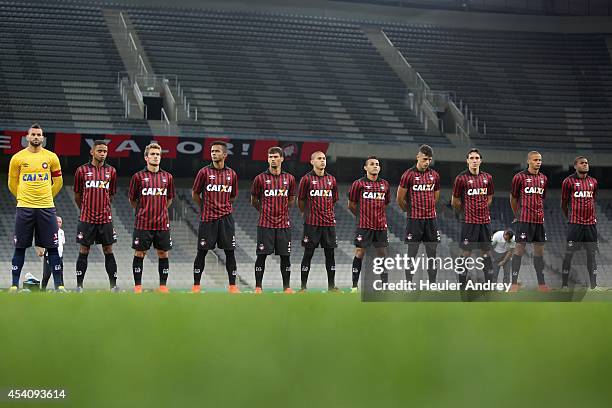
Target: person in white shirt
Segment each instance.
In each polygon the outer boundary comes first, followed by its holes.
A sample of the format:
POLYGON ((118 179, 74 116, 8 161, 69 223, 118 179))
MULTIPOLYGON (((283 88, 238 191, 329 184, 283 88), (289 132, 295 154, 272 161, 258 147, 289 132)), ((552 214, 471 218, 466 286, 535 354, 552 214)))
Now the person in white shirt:
MULTIPOLYGON (((39 256, 43 256, 43 275, 41 283, 41 290, 46 290, 47 285, 52 273, 50 269, 47 253, 43 248, 37 248, 37 253, 39 256)), ((61 217, 57 216, 58 234, 58 251, 60 259, 60 263, 63 269, 63 247, 65 243, 65 234, 62 228, 63 221, 61 217)))
POLYGON ((494 233, 492 237, 492 244, 493 250, 491 254, 493 263, 492 278, 492 282, 497 282, 500 269, 502 267, 504 272, 503 277, 503 283, 510 283, 511 271, 511 261, 514 249, 516 244, 513 230, 501 230, 494 233))

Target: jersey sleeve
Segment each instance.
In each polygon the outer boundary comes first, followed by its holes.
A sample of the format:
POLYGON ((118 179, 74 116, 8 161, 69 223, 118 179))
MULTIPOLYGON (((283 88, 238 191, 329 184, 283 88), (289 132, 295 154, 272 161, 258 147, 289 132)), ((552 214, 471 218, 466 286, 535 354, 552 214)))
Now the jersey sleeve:
POLYGON ((548 177, 545 176, 544 179, 544 185, 543 198, 546 198, 546 194, 548 189, 548 177))
POLYGON ((571 181, 569 178, 565 178, 562 184, 562 190, 561 195, 563 203, 564 202, 568 202, 570 198, 572 184, 571 186, 571 181))
POLYGON ((230 193, 230 197, 235 198, 238 194, 238 177, 236 172, 232 170, 232 183, 231 188, 232 186, 232 192, 230 193))
POLYGON ((333 201, 335 204, 339 199, 339 194, 337 186, 337 182, 335 178, 333 178, 333 185, 332 189, 333 201))
POLYGON ((114 196, 116 195, 117 183, 117 174, 116 169, 112 168, 110 177, 109 188, 109 194, 110 196, 114 196))
POLYGON ((296 182, 295 177, 291 175, 290 178, 289 185, 289 189, 288 196, 291 197, 295 197, 296 195, 296 182))
POLYGON ((511 188, 511 194, 515 199, 519 199, 521 195, 521 178, 520 174, 516 174, 513 178, 511 188))
POLYGON ((308 177, 304 176, 303 176, 300 181, 298 189, 298 199, 301 200, 306 200, 308 196, 308 177))
POLYGON ((351 186, 348 192, 348 197, 349 201, 357 203, 359 202, 360 190, 361 190, 359 181, 355 181, 351 186))
POLYGON ((410 182, 409 171, 405 171, 402 176, 400 182, 400 187, 406 189, 410 189, 410 182))
POLYGON ((385 205, 388 205, 390 202, 391 196, 390 187, 389 183, 385 181, 385 187, 386 191, 385 196, 385 205))
POLYGON ((593 192, 593 199, 595 200, 597 198, 598 188, 598 182, 599 181, 595 180, 592 182, 594 183, 593 192))
POLYGON ((63 176, 62 175, 60 162, 58 156, 54 153, 51 154, 50 163, 50 168, 51 176, 54 178, 63 176))
POLYGON ((168 174, 168 178, 167 195, 168 199, 171 200, 175 197, 175 189, 173 177, 171 174, 168 174))
POLYGON ((459 176, 457 176, 454 181, 452 195, 456 198, 462 198, 463 191, 463 187, 462 178, 459 176))
POLYGON ((204 181, 203 182, 204 177, 204 173, 201 169, 197 174, 193 184, 192 191, 196 193, 196 194, 200 194, 202 192, 204 181))
POLYGON ((20 169, 21 165, 18 157, 15 155, 11 158, 9 166, 8 183, 9 190, 16 198, 19 184, 20 169))
POLYGON ((82 168, 80 167, 75 171, 74 185, 73 189, 74 193, 82 193, 83 191, 83 185, 82 168))
POLYGON ((251 195, 259 198, 261 195, 262 187, 261 178, 262 177, 258 176, 254 179, 251 190, 251 195))
POLYGON ((495 191, 493 179, 491 175, 488 175, 488 182, 487 195, 490 196, 494 195, 494 189, 495 191))
POLYGON ((129 190, 129 198, 131 201, 135 201, 139 199, 140 197, 140 187, 137 175, 134 175, 131 180, 129 190))
POLYGON ((435 172, 434 189, 434 191, 439 191, 440 189, 440 176, 438 172, 435 172))

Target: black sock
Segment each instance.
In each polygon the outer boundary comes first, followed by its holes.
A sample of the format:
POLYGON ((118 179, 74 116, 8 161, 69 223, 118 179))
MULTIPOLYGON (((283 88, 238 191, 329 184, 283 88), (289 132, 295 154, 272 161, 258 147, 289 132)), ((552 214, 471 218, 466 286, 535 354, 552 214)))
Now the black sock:
POLYGON ((325 259, 325 263, 327 275, 328 283, 328 289, 335 289, 335 261, 334 248, 324 248, 325 259))
POLYGON ((314 248, 305 248, 303 256, 301 263, 301 286, 302 290, 307 288, 307 284, 311 263, 312 258, 314 254, 314 248))
POLYGON ((42 290, 46 290, 49 281, 51 276, 51 271, 49 267, 48 258, 48 257, 45 253, 43 260, 43 274, 41 284, 41 288, 42 290))
MULTIPOLYGON (((467 282, 467 275, 468 275, 466 270, 465 270, 461 273, 459 273, 457 274, 458 280, 460 284, 460 290, 465 290, 465 289, 467 282)), ((465 266, 465 257, 461 257, 462 261, 461 265, 465 266)))
POLYGON ((207 254, 207 250, 202 250, 198 249, 194 262, 193 267, 193 277, 194 285, 200 285, 202 275, 204 270, 205 264, 205 258, 207 254))
POLYGON ((25 261, 25 248, 14 248, 14 254, 12 260, 12 286, 19 286, 20 275, 25 261))
POLYGON ((235 250, 225 250, 226 260, 226 273, 227 271, 229 285, 236 285, 237 264, 235 256, 235 250))
POLYGON ((589 247, 592 244, 587 244, 589 245, 586 250, 587 264, 587 269, 589 274, 590 284, 591 289, 594 289, 597 285, 597 267, 595 255, 595 250, 589 247))
POLYGON ((49 260, 49 267, 53 276, 54 280, 54 284, 56 289, 60 286, 64 286, 63 277, 63 263, 57 248, 51 248, 47 249, 49 260))
POLYGON ((483 261, 483 270, 484 278, 485 282, 491 282, 492 280, 492 268, 493 270, 492 260, 489 254, 484 254, 482 255, 483 261))
POLYGON ((352 265, 352 287, 357 289, 359 280, 363 259, 361 258, 354 257, 352 265))
POLYGON ((280 267, 283 284, 283 289, 288 289, 290 286, 290 278, 291 270, 290 257, 288 256, 280 256, 280 267))
POLYGON ((569 282, 569 276, 571 268, 571 262, 573 255, 573 251, 569 250, 565 253, 565 254, 562 265, 562 287, 564 287, 568 286, 569 282))
POLYGON ((82 288, 86 271, 88 266, 88 253, 79 253, 76 263, 76 271, 77 287, 82 288))
POLYGON ((169 272, 169 258, 159 258, 158 264, 159 282, 160 286, 162 285, 166 285, 167 283, 168 276, 169 272))
POLYGON ((520 270, 521 265, 522 257, 521 255, 516 255, 516 254, 512 256, 512 284, 517 284, 518 282, 518 278, 520 270))
POLYGON ((113 253, 104 254, 105 258, 105 267, 109 280, 109 284, 111 288, 116 287, 117 283, 117 265, 116 260, 113 253))
POLYGON ((408 255, 408 260, 407 269, 405 269, 405 273, 406 281, 412 282, 416 272, 416 269, 413 260, 417 256, 420 243, 412 243, 408 245, 407 251, 408 255))
POLYGON ((538 280, 538 285, 544 285, 545 283, 545 279, 543 274, 544 266, 545 266, 543 257, 541 256, 534 256, 533 259, 533 264, 536 272, 537 282, 538 280))
POLYGON ((143 258, 139 258, 141 257, 134 256, 132 265, 134 281, 135 285, 137 286, 142 284, 143 262, 143 258))
POLYGON ((428 268, 427 273, 428 271, 428 278, 430 282, 435 283, 437 276, 437 271, 435 268, 435 264, 437 248, 437 243, 425 243, 425 247, 426 251, 428 268))
POLYGON ((265 268, 265 262, 267 255, 257 255, 257 258, 255 264, 255 271, 256 287, 262 288, 262 285, 265 268))

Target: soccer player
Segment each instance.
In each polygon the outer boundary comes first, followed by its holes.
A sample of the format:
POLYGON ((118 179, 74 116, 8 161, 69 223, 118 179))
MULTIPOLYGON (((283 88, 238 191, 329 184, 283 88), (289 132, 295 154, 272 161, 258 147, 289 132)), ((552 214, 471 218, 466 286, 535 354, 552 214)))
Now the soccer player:
POLYGON ((280 267, 284 293, 294 293, 290 286, 290 274, 291 224, 289 216, 289 208, 295 202, 295 178, 290 174, 282 170, 282 163, 284 159, 284 151, 279 147, 273 147, 268 150, 268 157, 269 169, 254 178, 251 193, 251 205, 260 212, 257 230, 257 244, 256 253, 257 257, 255 265, 256 293, 263 293, 262 284, 265 267, 265 261, 267 256, 274 253, 280 256, 280 267))
POLYGON ((77 227, 76 243, 80 244, 79 253, 76 263, 77 292, 83 292, 83 284, 88 265, 88 257, 91 245, 101 244, 105 259, 105 267, 108 277, 111 291, 118 292, 117 281, 117 266, 113 251, 113 245, 116 241, 116 233, 113 227, 111 207, 111 203, 116 193, 116 181, 117 177, 115 168, 106 163, 108 148, 107 142, 103 140, 95 140, 90 151, 91 161, 78 167, 75 173, 74 192, 74 199, 77 206, 80 210, 80 215, 77 227))
POLYGON ((230 293, 240 293, 239 289, 236 283, 236 265, 235 250, 236 246, 235 229, 232 205, 238 193, 237 177, 236 172, 224 164, 227 157, 227 144, 222 141, 216 141, 211 144, 211 155, 212 163, 200 169, 195 179, 192 190, 192 198, 200 208, 200 222, 198 232, 197 254, 194 263, 194 283, 192 289, 192 293, 200 293, 200 284, 205 265, 205 258, 208 251, 213 250, 216 246, 224 250, 226 258, 226 269, 228 276, 230 293))
MULTIPOLYGON (((388 244, 388 237, 386 213, 386 206, 390 203, 389 184, 386 180, 379 178, 381 167, 378 159, 374 156, 369 156, 364 163, 365 176, 353 182, 348 192, 348 209, 355 215, 357 222, 354 241, 355 247, 355 254, 352 265, 352 285, 351 292, 355 294, 358 290, 358 284, 366 248, 373 246, 377 257, 385 257, 388 244)), ((388 282, 388 274, 385 272, 380 275, 383 282, 388 282)))
POLYGON ((336 179, 326 172, 326 157, 323 152, 317 151, 311 155, 312 171, 302 177, 298 190, 298 204, 300 211, 304 216, 304 228, 302 242, 304 253, 301 263, 301 291, 306 291, 311 262, 315 249, 320 245, 324 250, 328 284, 328 291, 336 292, 339 290, 335 286, 335 258, 334 250, 337 246, 334 205, 339 200, 336 179))
POLYGON ((528 168, 516 174, 512 181, 510 203, 515 216, 516 228, 516 245, 512 259, 512 285, 510 291, 515 292, 519 290, 518 279, 522 258, 527 243, 533 243, 533 262, 538 283, 538 291, 545 292, 551 290, 546 286, 543 271, 545 266, 543 256, 546 238, 544 226, 544 202, 548 180, 546 176, 540 172, 542 157, 538 151, 529 151, 527 158, 528 168))
MULTIPOLYGON (((36 247, 37 251, 42 249, 42 254, 38 255, 43 257, 43 273, 41 283, 41 290, 45 292, 52 273, 49 263, 49 259, 47 251, 41 248, 36 247)), ((60 262, 63 270, 63 248, 65 244, 65 234, 62 228, 63 221, 61 217, 57 216, 58 234, 58 253, 60 258, 60 262)))
POLYGON ((14 155, 9 162, 8 187, 10 191, 17 199, 14 242, 15 248, 12 260, 12 284, 9 291, 15 293, 18 289, 21 272, 25 259, 25 252, 32 244, 33 237, 35 237, 35 245, 47 250, 56 290, 65 293, 62 265, 58 251, 58 228, 55 208, 53 199, 61 190, 63 183, 61 168, 57 155, 43 147, 44 137, 42 128, 36 123, 30 126, 26 137, 28 146, 14 155))
POLYGON ((564 215, 569 221, 566 251, 562 266, 562 289, 567 289, 572 258, 575 252, 583 246, 586 252, 587 268, 589 275, 591 289, 597 289, 597 266, 595 256, 597 249, 596 209, 595 203, 598 186, 597 180, 588 174, 589 168, 588 159, 584 156, 578 156, 574 161, 575 173, 567 177, 562 184, 561 208, 564 215))
MULTIPOLYGON (((457 210, 463 210, 464 214, 460 239, 460 247, 464 258, 471 256, 473 249, 480 249, 483 260, 483 268, 484 278, 487 282, 491 280, 492 261, 490 256, 491 244, 491 230, 490 223, 491 219, 489 208, 493 200, 494 188, 492 177, 489 173, 481 171, 482 156, 478 149, 472 148, 466 155, 468 169, 463 171, 455 178, 451 204, 457 210)), ((464 289, 467 282, 467 270, 458 275, 459 281, 464 289)))
MULTIPOLYGON (((433 170, 430 166, 433 159, 433 149, 427 145, 421 145, 417 152, 415 165, 404 172, 401 178, 396 197, 397 204, 407 215, 406 235, 404 241, 408 246, 408 256, 412 259, 416 257, 420 243, 424 244, 428 260, 427 265, 429 282, 435 282, 437 277, 434 260, 437 250, 437 245, 440 241, 440 234, 437 224, 436 204, 440 195, 440 177, 437 171, 433 170)), ((415 272, 414 267, 411 263, 405 272, 407 281, 412 281, 415 272)))
POLYGON ((156 249, 158 257, 159 292, 166 293, 170 290, 166 287, 169 270, 169 251, 172 247, 168 209, 175 195, 173 176, 160 168, 162 149, 158 143, 152 143, 145 147, 144 156, 147 165, 144 169, 134 174, 130 182, 129 197, 130 204, 136 209, 135 228, 133 232, 133 238, 132 247, 135 251, 132 267, 135 285, 134 293, 142 293, 142 286, 143 260, 151 245, 156 249))

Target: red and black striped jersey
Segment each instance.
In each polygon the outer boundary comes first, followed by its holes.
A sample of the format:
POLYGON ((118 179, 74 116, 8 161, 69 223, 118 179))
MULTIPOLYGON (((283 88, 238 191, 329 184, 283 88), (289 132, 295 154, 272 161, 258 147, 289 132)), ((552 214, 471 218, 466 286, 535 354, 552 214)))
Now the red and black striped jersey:
POLYGON ((289 214, 289 198, 295 196, 296 182, 294 176, 284 171, 278 175, 274 175, 268 170, 255 177, 252 186, 251 194, 259 199, 260 203, 260 210, 258 226, 268 228, 290 228, 291 224, 289 214))
POLYGON ((598 183, 596 179, 588 175, 584 178, 580 178, 576 173, 565 178, 562 184, 562 200, 569 203, 569 222, 575 224, 590 225, 597 224, 595 203, 598 187, 598 183))
POLYGON ((348 192, 348 199, 352 202, 357 203, 359 210, 359 216, 357 222, 358 228, 362 228, 376 230, 387 230, 386 207, 390 201, 389 183, 383 179, 378 179, 374 181, 369 180, 366 176, 353 182, 348 192))
POLYGON ((415 165, 404 172, 400 181, 400 187, 408 190, 406 194, 406 202, 408 206, 407 214, 408 218, 417 219, 430 219, 437 217, 436 211, 435 192, 440 190, 440 177, 437 171, 430 168, 423 172, 419 171, 415 165))
POLYGON ((74 192, 81 194, 82 199, 81 204, 80 221, 94 224, 103 224, 112 222, 112 217, 111 204, 112 198, 116 193, 116 169, 106 163, 99 167, 95 166, 90 162, 77 168, 75 173, 74 192))
POLYGON ((516 174, 512 180, 511 193, 514 198, 518 200, 518 212, 517 217, 518 221, 522 222, 540 224, 544 224, 544 202, 548 180, 546 176, 540 172, 536 174, 532 174, 527 169, 516 174))
POLYGON ((238 184, 236 172, 228 167, 217 169, 212 163, 200 169, 195 179, 192 190, 201 197, 202 201, 200 212, 200 218, 202 222, 210 222, 232 213, 233 209, 231 200, 237 196, 238 184))
POLYGON ((133 201, 138 201, 136 212, 135 228, 142 230, 169 230, 170 227, 167 203, 174 198, 175 192, 173 178, 171 174, 161 169, 157 172, 151 172, 145 168, 133 175, 130 183, 129 198, 133 201))
POLYGON ((461 200, 464 213, 464 222, 471 224, 488 224, 491 220, 488 203, 488 198, 494 194, 494 186, 492 176, 488 173, 484 172, 480 172, 476 175, 472 174, 469 170, 465 170, 458 175, 455 179, 453 187, 453 196, 461 200))
POLYGON ((334 205, 339 200, 336 181, 335 177, 327 173, 322 176, 318 176, 313 170, 301 178, 298 190, 298 199, 306 202, 304 214, 304 220, 305 224, 319 226, 335 226, 336 222, 335 218, 334 205))

